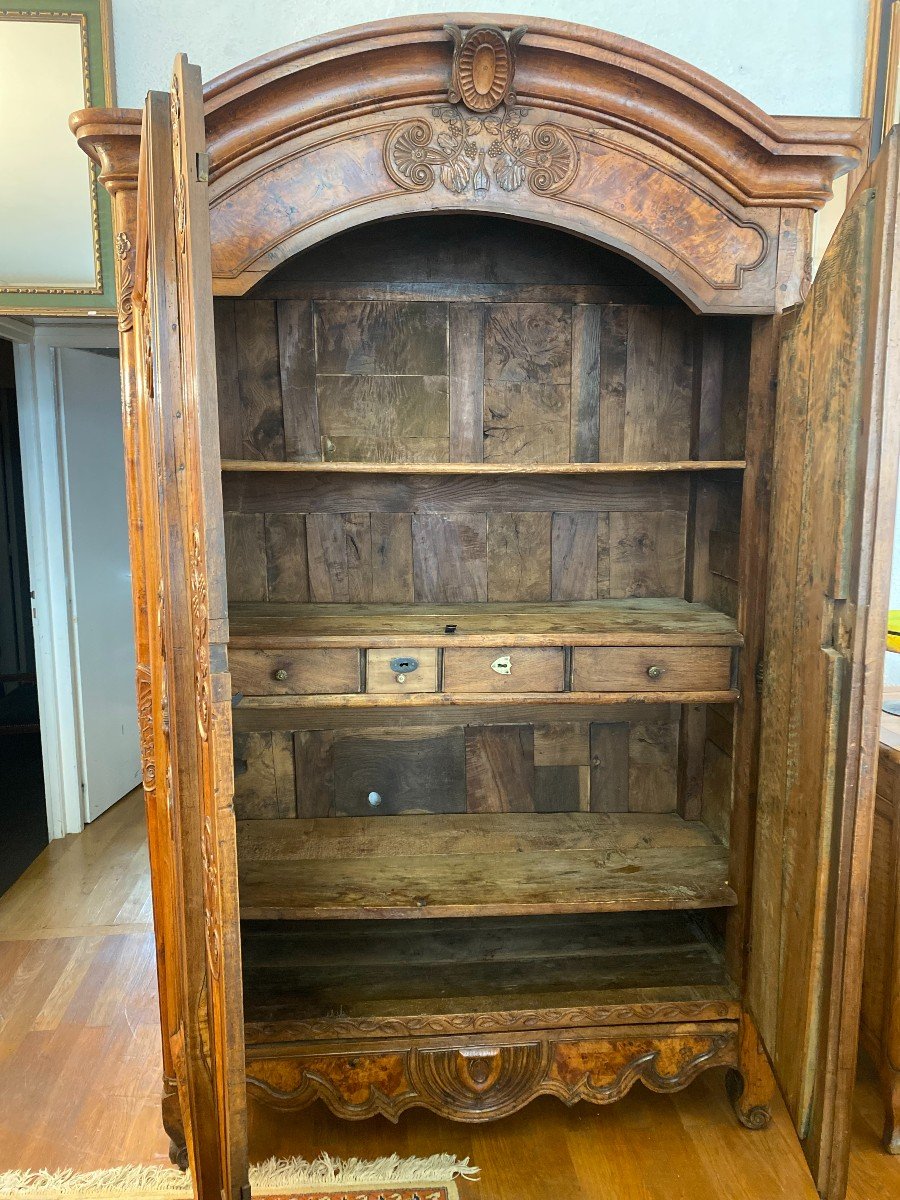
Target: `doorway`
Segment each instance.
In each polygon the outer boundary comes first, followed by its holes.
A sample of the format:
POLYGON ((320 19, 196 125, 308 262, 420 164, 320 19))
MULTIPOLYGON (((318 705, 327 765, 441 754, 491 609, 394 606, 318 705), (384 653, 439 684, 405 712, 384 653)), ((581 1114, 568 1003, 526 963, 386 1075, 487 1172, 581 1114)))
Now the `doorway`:
POLYGON ((31 608, 31 591, 26 543, 23 485, 12 344, 0 338, 0 895, 19 877, 48 843, 48 832, 31 608))

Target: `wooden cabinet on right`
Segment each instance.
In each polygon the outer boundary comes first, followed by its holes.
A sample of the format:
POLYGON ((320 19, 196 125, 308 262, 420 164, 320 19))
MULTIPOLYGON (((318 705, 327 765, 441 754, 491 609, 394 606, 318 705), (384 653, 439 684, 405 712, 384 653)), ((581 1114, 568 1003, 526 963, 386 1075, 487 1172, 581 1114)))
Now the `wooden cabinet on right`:
POLYGON ((900 716, 883 716, 877 780, 865 953, 861 1017, 861 1043, 878 1068, 885 1104, 884 1144, 889 1153, 900 1154, 900 716))

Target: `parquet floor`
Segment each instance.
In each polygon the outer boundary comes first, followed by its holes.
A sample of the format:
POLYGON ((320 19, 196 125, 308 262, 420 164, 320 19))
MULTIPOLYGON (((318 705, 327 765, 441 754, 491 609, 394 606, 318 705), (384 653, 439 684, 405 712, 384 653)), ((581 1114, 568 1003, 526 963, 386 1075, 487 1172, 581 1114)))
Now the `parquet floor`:
MULTIPOLYGON (((30 1167, 90 1169, 126 1163, 167 1163, 167 1142, 158 1117, 159 1056, 152 935, 141 796, 134 793, 77 837, 53 843, 0 902, 0 1169, 30 1167)), ((768 1131, 753 1134, 738 1127, 725 1098, 722 1075, 711 1071, 673 1098, 653 1095, 639 1087, 619 1103, 600 1109, 583 1103, 569 1110, 553 1099, 539 1100, 512 1118, 482 1126, 456 1125, 422 1112, 407 1112, 396 1126, 380 1118, 357 1123, 341 1123, 321 1107, 310 1109, 299 1119, 251 1110, 251 1151, 254 1158, 290 1153, 374 1157, 384 1153, 427 1154, 440 1150, 468 1156, 482 1168, 482 1182, 460 1188, 465 1200, 815 1200, 815 1193, 787 1116, 781 1104, 768 1131)), ((900 1200, 900 1161, 883 1154, 878 1143, 881 1115, 873 1072, 863 1067, 857 1086, 850 1200, 900 1200)))

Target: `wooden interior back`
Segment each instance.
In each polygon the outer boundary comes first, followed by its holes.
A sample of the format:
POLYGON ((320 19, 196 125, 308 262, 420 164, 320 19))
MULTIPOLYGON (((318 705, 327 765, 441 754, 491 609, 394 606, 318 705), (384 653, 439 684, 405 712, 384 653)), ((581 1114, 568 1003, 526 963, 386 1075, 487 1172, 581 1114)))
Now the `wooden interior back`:
POLYGON ((290 262, 266 280, 264 298, 216 300, 222 452, 224 460, 401 463, 485 462, 500 469, 477 477, 355 475, 318 478, 228 472, 224 480, 231 601, 443 603, 564 600, 688 594, 734 614, 740 483, 709 477, 694 483, 678 473, 647 477, 512 476, 502 470, 539 464, 742 459, 749 350, 749 329, 743 320, 699 319, 653 278, 626 260, 554 231, 488 218, 434 217, 385 223, 341 237, 290 262))
MULTIPOLYGON (((493 218, 444 215, 385 222, 341 236, 283 264, 248 298, 215 300, 229 601, 428 604, 565 601, 654 596, 693 599, 735 616, 750 330, 745 319, 699 318, 647 272, 619 256, 554 230, 493 218), (572 474, 570 464, 676 463, 691 460, 735 462, 734 471, 572 474), (468 476, 445 471, 448 463, 484 464, 468 476), (248 469, 290 462, 307 464, 303 471, 248 469), (339 462, 370 464, 372 470, 336 471, 339 462)), ((236 811, 242 819, 367 813, 365 783, 378 778, 391 799, 379 812, 674 811, 690 789, 697 795, 693 810, 726 837, 730 782, 731 712, 697 710, 686 724, 677 706, 661 705, 637 711, 600 710, 592 720, 509 721, 498 708, 492 724, 443 721, 440 728, 300 728, 239 731, 236 741, 236 811)))

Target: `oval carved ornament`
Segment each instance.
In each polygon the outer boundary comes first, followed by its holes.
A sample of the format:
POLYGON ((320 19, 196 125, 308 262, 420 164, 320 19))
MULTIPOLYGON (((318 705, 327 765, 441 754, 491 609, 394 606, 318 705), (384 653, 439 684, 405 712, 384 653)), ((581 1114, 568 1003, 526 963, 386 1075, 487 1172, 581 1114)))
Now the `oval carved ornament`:
POLYGON ((496 26, 478 26, 471 29, 464 35, 457 25, 448 24, 444 28, 454 40, 454 55, 448 99, 454 104, 462 101, 469 110, 479 113, 490 112, 503 102, 515 104, 513 88, 516 47, 526 31, 526 26, 519 26, 506 35, 496 26))

